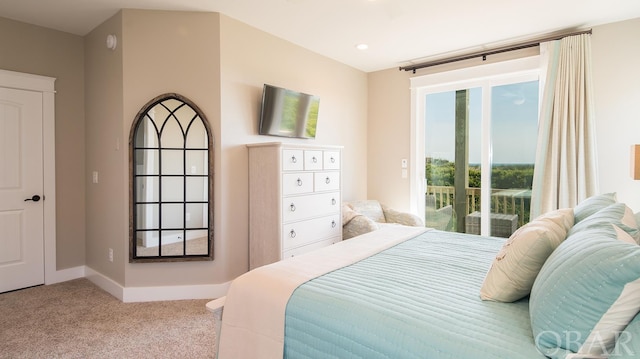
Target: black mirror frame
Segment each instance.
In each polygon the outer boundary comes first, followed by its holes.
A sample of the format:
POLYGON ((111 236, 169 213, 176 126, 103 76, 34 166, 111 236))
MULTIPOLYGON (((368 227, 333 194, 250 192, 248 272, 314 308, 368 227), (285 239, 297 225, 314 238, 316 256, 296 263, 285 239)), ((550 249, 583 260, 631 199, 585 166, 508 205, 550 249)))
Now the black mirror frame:
POLYGON ((130 130, 129 141, 129 263, 164 262, 205 261, 212 261, 214 258, 214 216, 213 205, 214 201, 213 193, 214 189, 213 174, 214 155, 213 150, 214 140, 210 125, 205 115, 197 105, 187 98, 176 93, 166 93, 156 97, 143 106, 136 116, 130 130), (135 172, 135 141, 136 131, 140 122, 144 119, 147 113, 158 104, 169 99, 174 99, 182 102, 193 109, 202 121, 208 136, 208 204, 208 254, 204 255, 202 254, 162 256, 139 256, 135 255, 137 242, 136 237, 135 206, 135 194, 134 190, 135 172))

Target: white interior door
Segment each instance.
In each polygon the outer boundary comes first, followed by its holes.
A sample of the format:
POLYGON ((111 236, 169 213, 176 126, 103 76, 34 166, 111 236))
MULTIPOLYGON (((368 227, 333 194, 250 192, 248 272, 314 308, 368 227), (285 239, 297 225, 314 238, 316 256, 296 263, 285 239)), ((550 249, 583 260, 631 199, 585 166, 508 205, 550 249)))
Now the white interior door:
POLYGON ((44 283, 44 249, 43 162, 43 95, 39 92, 20 90, 0 87, 0 293, 44 283))

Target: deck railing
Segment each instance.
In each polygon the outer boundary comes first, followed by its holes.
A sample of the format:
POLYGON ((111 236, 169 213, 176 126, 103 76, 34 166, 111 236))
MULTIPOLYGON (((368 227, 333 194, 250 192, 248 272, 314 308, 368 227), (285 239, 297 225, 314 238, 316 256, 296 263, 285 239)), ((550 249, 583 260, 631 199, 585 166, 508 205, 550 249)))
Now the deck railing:
MULTIPOLYGON (((530 204, 531 190, 527 189, 492 189, 491 200, 491 209, 492 213, 507 214, 518 214, 518 226, 522 226, 530 221, 529 206, 530 204)), ((455 194, 454 187, 450 186, 427 186, 427 190, 426 195, 431 195, 435 197, 436 210, 437 209, 451 205, 455 208, 455 194)), ((466 188, 466 206, 465 213, 470 214, 476 211, 480 211, 481 188, 466 188)))

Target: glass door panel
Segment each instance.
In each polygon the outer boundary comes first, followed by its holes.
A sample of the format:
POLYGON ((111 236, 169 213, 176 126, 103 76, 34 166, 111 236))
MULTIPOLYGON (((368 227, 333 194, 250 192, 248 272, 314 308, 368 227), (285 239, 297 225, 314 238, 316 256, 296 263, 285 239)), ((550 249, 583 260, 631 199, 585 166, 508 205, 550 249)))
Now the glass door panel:
POLYGON ((458 232, 508 237, 518 228, 529 221, 529 209, 536 148, 538 109, 538 80, 489 86, 485 85, 459 90, 429 93, 425 94, 425 178, 426 182, 425 205, 425 221, 427 227, 458 232), (482 232, 481 223, 487 223, 489 228, 482 232), (488 169, 483 179, 483 162, 488 169))
POLYGON ((472 88, 427 94, 425 98, 425 173, 427 188, 425 195, 425 226, 443 230, 465 232, 465 216, 480 209, 480 197, 481 95, 481 88, 472 88))
POLYGON ((529 209, 536 149, 538 117, 538 101, 539 97, 538 80, 495 86, 491 88, 491 145, 492 149, 491 168, 491 234, 495 236, 508 237, 518 228, 530 221, 529 209))

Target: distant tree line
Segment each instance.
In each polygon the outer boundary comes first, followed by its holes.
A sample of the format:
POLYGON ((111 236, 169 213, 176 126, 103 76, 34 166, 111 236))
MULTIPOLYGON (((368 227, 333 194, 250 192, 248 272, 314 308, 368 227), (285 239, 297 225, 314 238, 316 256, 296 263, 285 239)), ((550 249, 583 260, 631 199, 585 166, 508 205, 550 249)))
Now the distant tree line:
MULTIPOLYGON (((491 173, 491 187, 497 189, 519 188, 526 189, 531 189, 532 185, 534 164, 494 164, 491 173)), ((429 185, 438 186, 454 186, 454 178, 455 168, 454 163, 443 159, 438 159, 426 158, 426 178, 429 185)), ((481 188, 481 170, 480 165, 469 165, 469 188, 481 188)))

